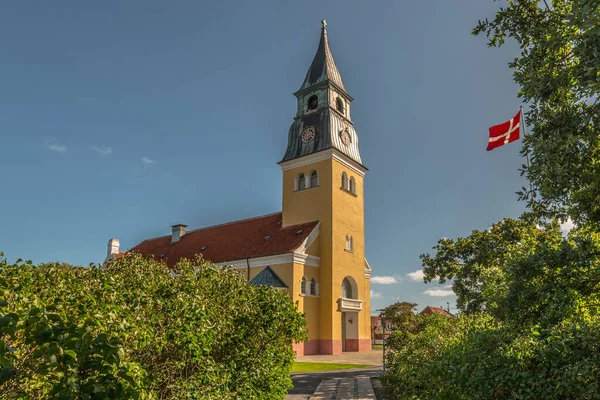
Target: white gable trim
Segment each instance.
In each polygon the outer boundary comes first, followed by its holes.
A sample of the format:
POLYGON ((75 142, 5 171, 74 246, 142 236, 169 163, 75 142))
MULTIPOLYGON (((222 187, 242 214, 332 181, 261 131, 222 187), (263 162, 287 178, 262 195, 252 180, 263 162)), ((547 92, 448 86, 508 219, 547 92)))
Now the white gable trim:
POLYGON ((297 253, 305 254, 307 249, 312 245, 315 239, 319 236, 320 232, 320 222, 317 223, 317 224, 306 238, 298 248, 296 248, 294 252, 297 253))
POLYGON ((312 164, 323 160, 334 159, 336 160, 360 176, 364 178, 367 169, 352 160, 350 161, 348 157, 335 148, 331 148, 326 150, 321 151, 280 163, 280 168, 284 171, 312 164))
POLYGON ((365 256, 364 261, 364 268, 365 278, 371 279, 369 278, 371 278, 372 270, 372 269, 369 264, 365 256))
POLYGON ((215 264, 215 265, 220 267, 225 266, 230 266, 241 269, 245 268, 262 267, 283 264, 293 263, 318 267, 320 266, 320 257, 293 252, 284 254, 262 257, 229 261, 215 264))

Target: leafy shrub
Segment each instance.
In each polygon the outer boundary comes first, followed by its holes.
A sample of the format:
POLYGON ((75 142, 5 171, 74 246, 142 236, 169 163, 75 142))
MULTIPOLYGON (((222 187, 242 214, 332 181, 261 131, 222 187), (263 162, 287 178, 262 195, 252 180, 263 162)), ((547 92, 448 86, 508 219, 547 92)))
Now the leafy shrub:
POLYGON ((417 399, 430 398, 440 389, 434 384, 434 377, 431 375, 441 354, 446 350, 455 339, 456 331, 456 321, 450 318, 436 314, 422 315, 407 314, 399 322, 396 329, 392 332, 386 342, 387 349, 385 359, 386 369, 382 377, 382 382, 394 396, 404 399, 417 399))
POLYGON ((10 266, 6 261, 0 261, 0 393, 7 398, 88 398, 98 399, 139 398, 143 399, 174 398, 218 399, 223 398, 283 398, 291 384, 289 373, 294 357, 290 342, 305 340, 305 321, 285 293, 273 288, 250 286, 235 270, 221 269, 200 260, 180 262, 173 271, 161 263, 135 254, 110 263, 104 268, 94 266, 83 268, 60 264, 35 265, 19 262, 10 266))
POLYGON ((386 358, 386 371, 381 380, 398 399, 468 399, 472 400, 497 399, 600 399, 600 319, 582 311, 547 329, 509 327, 500 324, 488 315, 479 313, 471 316, 464 315, 453 321, 440 316, 415 316, 413 323, 393 332, 389 340, 390 351, 386 358))

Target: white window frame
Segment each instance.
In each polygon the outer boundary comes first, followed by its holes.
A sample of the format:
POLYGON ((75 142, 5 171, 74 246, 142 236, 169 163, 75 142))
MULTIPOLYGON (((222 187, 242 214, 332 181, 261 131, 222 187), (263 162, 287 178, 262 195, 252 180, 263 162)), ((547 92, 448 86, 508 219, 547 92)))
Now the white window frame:
POLYGON ((353 236, 347 234, 346 237, 346 243, 345 250, 351 252, 353 252, 353 236))
POLYGON ((300 292, 301 294, 305 295, 306 293, 306 282, 307 282, 305 277, 302 277, 301 281, 300 292))

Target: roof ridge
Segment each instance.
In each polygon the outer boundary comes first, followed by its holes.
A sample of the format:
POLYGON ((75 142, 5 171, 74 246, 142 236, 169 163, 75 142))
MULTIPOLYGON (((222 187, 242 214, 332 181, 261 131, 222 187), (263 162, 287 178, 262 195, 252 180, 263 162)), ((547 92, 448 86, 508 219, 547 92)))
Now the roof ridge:
MULTIPOLYGON (((187 231, 186 234, 193 232, 224 226, 236 223, 244 222, 256 219, 264 218, 283 213, 280 211, 278 212, 272 213, 259 216, 251 217, 239 220, 227 222, 219 224, 208 226, 187 231)), ((145 242, 163 238, 171 237, 171 235, 163 235, 143 240, 140 244, 145 242)))
POLYGON ((238 220, 222 223, 204 227, 191 230, 187 231, 186 235, 187 234, 203 230, 210 229, 218 227, 225 226, 238 223, 245 222, 258 219, 274 216, 278 214, 282 214, 282 210, 278 212, 273 213, 252 217, 246 218, 238 220))

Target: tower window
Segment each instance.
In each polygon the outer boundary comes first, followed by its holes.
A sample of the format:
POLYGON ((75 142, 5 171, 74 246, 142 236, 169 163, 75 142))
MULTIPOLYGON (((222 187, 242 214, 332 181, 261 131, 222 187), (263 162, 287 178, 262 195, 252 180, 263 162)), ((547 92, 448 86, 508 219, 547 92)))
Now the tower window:
POLYGON ((317 109, 318 105, 318 97, 315 95, 314 95, 310 97, 308 101, 308 111, 309 111, 317 109))
POLYGON ((352 286, 348 278, 344 278, 342 282, 342 298, 350 299, 354 298, 353 295, 352 286))
POLYGON ((345 250, 352 252, 353 250, 353 237, 350 235, 346 235, 346 245, 345 250))
POLYGON ((356 183, 354 177, 351 177, 349 181, 348 189, 352 194, 356 194, 356 183))
POLYGON ((318 285, 315 279, 313 278, 310 283, 310 295, 316 296, 317 294, 318 296, 318 285))
POLYGON ((340 113, 344 114, 345 110, 344 104, 342 99, 338 96, 336 100, 336 108, 340 113))
POLYGON ((313 187, 318 187, 319 185, 318 179, 318 175, 317 171, 313 171, 311 174, 310 179, 310 186, 313 187))
POLYGON ((342 173, 341 182, 341 188, 345 190, 348 190, 348 178, 346 173, 344 172, 342 173))
POLYGON ((299 174, 297 178, 296 191, 305 189, 305 183, 306 179, 304 174, 299 174))

